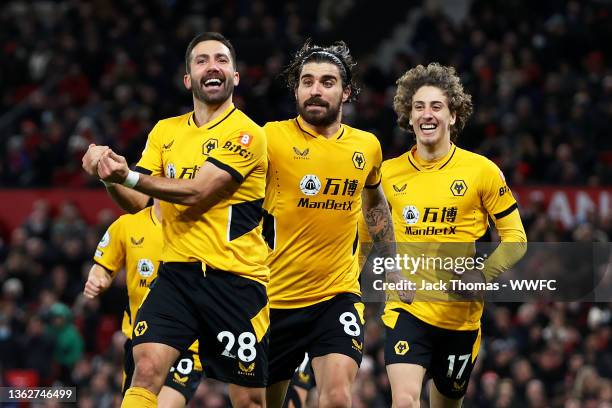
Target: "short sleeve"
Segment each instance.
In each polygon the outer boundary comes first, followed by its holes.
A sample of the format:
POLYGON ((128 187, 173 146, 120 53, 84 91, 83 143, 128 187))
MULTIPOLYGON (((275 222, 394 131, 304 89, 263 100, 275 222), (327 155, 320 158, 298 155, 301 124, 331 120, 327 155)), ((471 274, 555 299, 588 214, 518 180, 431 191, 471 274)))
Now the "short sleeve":
POLYGON ((274 135, 275 135, 273 124, 269 122, 263 126, 263 132, 266 139, 267 159, 270 163, 275 156, 275 150, 276 144, 274 143, 276 139, 274 135))
POLYGON ((254 129, 240 131, 227 138, 219 148, 212 150, 207 160, 209 162, 231 174, 236 181, 241 183, 248 174, 263 161, 267 161, 267 143, 265 135, 261 128, 252 128, 254 129))
POLYGON ((136 166, 136 171, 146 174, 156 176, 163 175, 163 166, 161 153, 162 139, 161 124, 158 122, 148 135, 147 141, 141 157, 136 166))
POLYGON ((122 217, 120 217, 107 230, 97 246, 93 260, 100 265, 111 271, 113 277, 125 264, 125 237, 122 217))
POLYGON ((374 137, 372 142, 375 146, 374 145, 373 160, 373 164, 367 177, 365 187, 368 188, 376 188, 381 182, 382 151, 381 149, 380 142, 374 137))
POLYGON ((516 201, 507 185, 503 172, 492 162, 487 159, 481 177, 482 182, 481 187, 481 197, 483 205, 488 213, 496 220, 504 217, 511 213, 518 208, 516 201))

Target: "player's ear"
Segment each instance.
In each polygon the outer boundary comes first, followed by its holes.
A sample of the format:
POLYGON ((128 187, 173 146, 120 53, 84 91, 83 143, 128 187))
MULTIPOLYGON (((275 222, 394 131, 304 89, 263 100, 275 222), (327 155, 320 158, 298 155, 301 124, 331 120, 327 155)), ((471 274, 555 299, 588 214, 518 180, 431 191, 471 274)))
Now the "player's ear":
POLYGON ((234 71, 233 79, 234 81, 234 86, 236 86, 238 85, 240 80, 240 76, 238 71, 234 71))
POLYGON ((191 90, 191 77, 190 75, 186 73, 183 78, 184 85, 187 90, 191 90))
POLYGON ((343 103, 347 101, 349 98, 351 94, 351 90, 349 86, 348 86, 344 88, 343 92, 342 101, 343 103))
POLYGON ((455 124, 456 120, 456 113, 452 113, 451 116, 450 120, 450 124, 451 126, 455 124))

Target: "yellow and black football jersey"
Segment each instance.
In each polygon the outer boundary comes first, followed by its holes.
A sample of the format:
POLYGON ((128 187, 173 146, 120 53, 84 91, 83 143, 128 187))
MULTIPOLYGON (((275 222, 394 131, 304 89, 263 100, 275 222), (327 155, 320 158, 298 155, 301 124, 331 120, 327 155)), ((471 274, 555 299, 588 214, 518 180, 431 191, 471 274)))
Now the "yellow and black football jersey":
POLYGON ((265 203, 264 234, 271 250, 268 260, 271 275, 268 293, 272 308, 296 308, 308 306, 328 299, 339 293, 360 293, 358 278, 359 272, 357 253, 358 238, 357 234, 358 222, 361 212, 361 192, 364 187, 376 188, 380 182, 380 167, 382 159, 380 144, 373 134, 342 125, 336 134, 329 138, 315 133, 305 124, 301 117, 289 120, 267 123, 264 127, 268 140, 268 156, 269 164, 265 203))
POLYGON ((212 268, 230 272, 266 284, 270 275, 265 265, 266 247, 261 234, 261 221, 267 166, 266 139, 263 130, 242 112, 232 105, 217 118, 199 127, 194 123, 193 112, 159 121, 149 135, 147 143, 137 167, 138 171, 148 174, 173 178, 194 178, 201 165, 207 161, 228 172, 241 184, 231 197, 218 203, 205 212, 194 215, 193 208, 181 205, 162 202, 164 245, 161 258, 165 262, 189 262, 200 261, 212 268))
MULTIPOLYGON (((517 211, 517 204, 499 168, 486 157, 452 146, 445 157, 432 163, 422 162, 415 154, 415 148, 396 158, 382 162, 382 186, 391 207, 398 252, 401 252, 402 243, 468 243, 472 245, 433 245, 438 249, 430 249, 426 256, 455 253, 459 250, 474 248, 473 243, 486 234, 490 216, 495 222, 517 211)), ((444 302, 418 301, 408 304, 391 300, 386 306, 385 319, 391 318, 393 308, 403 308, 425 322, 438 327, 455 330, 474 330, 480 327, 483 304, 477 301, 469 302, 448 301, 444 302)), ((428 277, 428 271, 419 270, 422 276, 428 277)))
POLYGON ((99 243, 95 252, 94 261, 111 272, 113 279, 124 266, 126 273, 126 283, 129 303, 123 318, 122 331, 127 337, 131 339, 132 327, 132 321, 151 283, 156 278, 160 262, 160 250, 162 246, 162 232, 161 223, 157 218, 152 207, 148 207, 135 214, 125 214, 112 223, 99 243))

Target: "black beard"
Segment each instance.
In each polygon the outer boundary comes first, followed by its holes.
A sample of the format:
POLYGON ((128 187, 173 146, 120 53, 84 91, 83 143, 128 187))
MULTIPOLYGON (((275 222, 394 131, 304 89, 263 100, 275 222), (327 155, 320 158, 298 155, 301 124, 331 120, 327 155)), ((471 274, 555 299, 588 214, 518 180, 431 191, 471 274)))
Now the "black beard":
POLYGON ((341 106, 342 102, 340 102, 334 106, 327 105, 326 109, 328 109, 321 114, 307 111, 306 107, 306 103, 311 102, 308 100, 302 105, 296 102, 297 109, 299 114, 306 122, 315 127, 324 127, 332 125, 337 119, 341 106))
POLYGON ((221 104, 227 100, 232 94, 234 88, 233 81, 226 80, 223 84, 224 88, 224 91, 211 97, 202 88, 202 84, 198 83, 197 87, 192 86, 192 93, 195 98, 200 101, 206 104, 213 105, 217 105, 221 104))

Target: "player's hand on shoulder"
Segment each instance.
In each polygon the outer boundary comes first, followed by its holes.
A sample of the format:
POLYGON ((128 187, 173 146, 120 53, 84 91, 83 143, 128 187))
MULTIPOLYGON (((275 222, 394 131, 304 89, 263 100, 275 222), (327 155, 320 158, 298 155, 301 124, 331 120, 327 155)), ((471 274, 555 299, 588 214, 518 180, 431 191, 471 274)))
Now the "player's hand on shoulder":
POLYGON ((98 163, 104 152, 110 150, 108 146, 90 144, 87 151, 83 156, 82 161, 82 167, 89 175, 93 177, 97 177, 97 169, 98 163))
POLYGON ((84 295, 88 298, 93 299, 108 288, 112 282, 112 278, 106 270, 102 267, 96 264, 91 268, 89 273, 87 281, 84 288, 84 295))

